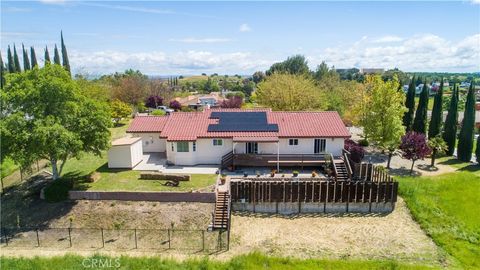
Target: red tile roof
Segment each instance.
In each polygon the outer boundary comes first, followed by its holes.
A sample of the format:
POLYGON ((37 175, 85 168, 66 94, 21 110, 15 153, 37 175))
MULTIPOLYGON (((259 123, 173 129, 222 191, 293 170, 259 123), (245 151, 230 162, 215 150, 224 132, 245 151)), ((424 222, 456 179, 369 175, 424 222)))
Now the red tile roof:
POLYGON ((143 133, 154 132, 152 133, 162 132, 163 129, 168 119, 168 116, 136 116, 127 130, 127 133, 143 133))
POLYGON ((256 109, 252 110, 236 109, 213 109, 200 112, 177 112, 173 113, 169 116, 159 117, 136 117, 127 131, 128 132, 161 132, 160 137, 165 138, 169 141, 192 141, 198 138, 233 138, 246 140, 248 138, 255 138, 259 141, 280 137, 298 138, 305 137, 336 137, 347 138, 351 136, 346 128, 337 112, 273 112, 269 109, 256 109), (266 111, 268 122, 272 124, 278 124, 279 128, 279 132, 207 132, 208 125, 218 123, 218 119, 210 119, 210 115, 212 111, 228 111, 232 112, 255 111, 266 111))

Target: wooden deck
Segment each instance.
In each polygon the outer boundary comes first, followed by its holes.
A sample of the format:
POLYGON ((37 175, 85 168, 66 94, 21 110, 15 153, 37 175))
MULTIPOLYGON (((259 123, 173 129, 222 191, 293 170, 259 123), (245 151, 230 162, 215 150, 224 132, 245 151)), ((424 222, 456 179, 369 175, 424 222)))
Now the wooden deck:
POLYGON ((317 166, 326 162, 326 161, 330 156, 330 154, 281 154, 277 156, 276 154, 233 154, 233 166, 246 166, 275 167, 278 163, 284 166, 317 166))

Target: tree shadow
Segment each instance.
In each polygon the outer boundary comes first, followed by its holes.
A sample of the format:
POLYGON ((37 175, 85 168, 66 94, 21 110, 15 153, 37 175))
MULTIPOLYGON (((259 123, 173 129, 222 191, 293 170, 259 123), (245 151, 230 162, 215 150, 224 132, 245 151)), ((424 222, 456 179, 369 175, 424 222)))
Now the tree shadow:
POLYGON ((410 169, 411 168, 407 168, 403 166, 399 168, 390 168, 388 171, 390 175, 395 176, 413 176, 415 177, 423 175, 421 173, 421 172, 415 170, 414 169, 412 173, 410 169))
POLYGON ((480 169, 480 164, 476 164, 468 163, 461 161, 457 159, 452 158, 444 161, 439 162, 438 164, 447 165, 452 165, 450 166, 459 165, 465 165, 464 167, 458 168, 457 167, 457 171, 463 171, 474 172, 478 172, 480 169))
POLYGON ((68 214, 77 203, 73 201, 67 201, 52 203, 40 199, 40 194, 41 190, 53 181, 50 175, 43 173, 34 176, 19 184, 7 190, 1 197, 1 227, 10 228, 21 228, 18 230, 31 230, 28 228, 43 228, 48 227, 51 222, 60 218, 68 214))

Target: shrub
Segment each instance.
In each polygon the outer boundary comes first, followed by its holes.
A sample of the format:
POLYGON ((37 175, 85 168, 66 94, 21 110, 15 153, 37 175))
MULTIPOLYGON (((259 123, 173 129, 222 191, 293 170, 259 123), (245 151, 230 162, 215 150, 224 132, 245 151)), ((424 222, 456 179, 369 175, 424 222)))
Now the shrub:
POLYGON ((367 147, 369 146, 369 144, 368 140, 364 139, 361 139, 358 143, 360 146, 367 147))
POLYGON ((241 107, 243 103, 243 98, 236 96, 233 97, 228 99, 225 99, 220 105, 221 108, 241 108, 241 107))
POLYGON ((157 95, 150 95, 145 101, 145 106, 151 108, 157 108, 157 106, 159 106, 163 105, 163 98, 157 95))
POLYGON ((344 146, 346 150, 350 152, 350 158, 353 162, 357 163, 361 163, 362 159, 364 158, 365 152, 364 148, 360 145, 353 141, 354 140, 347 139, 346 141, 345 139, 345 144, 344 146))
POLYGON ((166 113, 165 111, 156 109, 157 110, 153 110, 151 113, 151 115, 158 116, 162 116, 166 114, 166 113))
POLYGON ((60 179, 53 181, 51 184, 46 187, 44 191, 45 199, 48 202, 59 202, 68 199, 68 191, 73 188, 73 180, 69 179, 60 179))
POLYGON ((169 104, 169 106, 170 108, 175 110, 176 111, 181 110, 181 108, 182 108, 180 103, 176 100, 172 100, 169 104))

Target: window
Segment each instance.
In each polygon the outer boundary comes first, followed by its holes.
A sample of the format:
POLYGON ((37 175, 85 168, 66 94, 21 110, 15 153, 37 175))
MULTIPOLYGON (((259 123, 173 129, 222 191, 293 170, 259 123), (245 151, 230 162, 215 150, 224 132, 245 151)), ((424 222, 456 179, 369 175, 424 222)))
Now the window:
POLYGON ((223 140, 221 139, 213 139, 213 145, 216 146, 222 146, 223 144, 223 140))
POLYGON ((298 139, 289 139, 289 145, 298 145, 298 139))
POLYGON ((189 142, 177 142, 177 152, 189 152, 189 142))
POLYGON ((324 139, 315 139, 314 142, 314 153, 316 154, 320 153, 324 153, 326 150, 326 140, 324 139))
POLYGON ((196 142, 193 142, 192 145, 192 151, 195 152, 196 150, 196 142))

